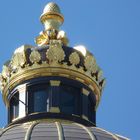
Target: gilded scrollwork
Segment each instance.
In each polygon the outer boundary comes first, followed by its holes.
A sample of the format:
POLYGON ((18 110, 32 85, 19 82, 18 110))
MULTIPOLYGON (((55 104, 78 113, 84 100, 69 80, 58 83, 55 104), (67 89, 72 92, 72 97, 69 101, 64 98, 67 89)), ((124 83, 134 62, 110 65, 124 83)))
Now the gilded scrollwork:
POLYGON ((37 63, 41 60, 41 56, 39 52, 37 50, 33 50, 30 55, 29 58, 32 63, 37 63))
POLYGON ((69 60, 71 64, 76 65, 80 63, 80 58, 77 52, 73 52, 69 57, 69 60))
POLYGON ((46 32, 41 32, 39 36, 37 38, 36 36, 35 43, 39 46, 43 46, 49 43, 49 37, 46 32))

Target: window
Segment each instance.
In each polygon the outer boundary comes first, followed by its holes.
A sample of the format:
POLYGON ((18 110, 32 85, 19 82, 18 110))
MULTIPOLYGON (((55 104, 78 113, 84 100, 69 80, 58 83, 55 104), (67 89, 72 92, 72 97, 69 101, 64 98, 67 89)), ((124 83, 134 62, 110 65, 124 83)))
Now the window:
POLYGON ((89 120, 95 122, 95 106, 96 102, 92 102, 95 100, 91 100, 93 99, 89 96, 88 101, 88 116, 89 120))
POLYGON ((78 89, 74 87, 70 87, 66 85, 61 85, 60 88, 60 110, 62 113, 71 114, 77 114, 77 116, 80 112, 80 96, 79 91, 78 89))
POLYGON ((29 113, 38 112, 45 112, 49 110, 49 87, 46 87, 46 85, 38 85, 30 87, 28 94, 29 101, 28 105, 28 109, 29 113))
POLYGON ((10 119, 11 121, 19 116, 19 93, 17 92, 18 93, 14 94, 15 95, 11 98, 10 103, 10 119))

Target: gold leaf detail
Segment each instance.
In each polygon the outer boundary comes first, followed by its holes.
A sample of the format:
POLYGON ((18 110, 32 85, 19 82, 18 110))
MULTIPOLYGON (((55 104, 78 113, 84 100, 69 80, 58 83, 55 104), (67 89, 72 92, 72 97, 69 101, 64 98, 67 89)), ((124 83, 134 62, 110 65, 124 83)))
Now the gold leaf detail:
POLYGON ((98 81, 101 81, 102 79, 103 72, 100 68, 97 75, 98 81))
POLYGON ((49 38, 47 34, 43 32, 41 32, 41 33, 37 38, 36 36, 35 43, 39 46, 45 45, 49 43, 49 38))
POLYGON ((91 71, 91 73, 95 73, 97 71, 97 67, 95 58, 94 57, 89 55, 89 56, 86 57, 84 63, 85 68, 89 71, 91 71))
POLYGON ((7 77, 10 77, 10 70, 9 65, 10 61, 8 61, 8 63, 7 61, 5 65, 3 65, 2 76, 4 79, 7 79, 7 77))
POLYGON ((41 60, 41 56, 39 52, 35 50, 34 49, 31 53, 29 58, 32 63, 37 63, 41 60))
POLYGON ((57 33, 58 32, 54 29, 49 29, 51 30, 47 30, 45 34, 47 34, 48 35, 50 40, 56 39, 57 33))
POLYGON ((14 54, 12 59, 11 64, 13 68, 18 68, 16 67, 23 66, 24 65, 26 61, 24 55, 21 53, 18 53, 14 54))
POLYGON ((51 62, 62 62, 60 61, 64 60, 65 54, 63 49, 62 48, 61 44, 59 42, 55 41, 53 41, 52 43, 51 41, 50 48, 47 50, 46 55, 46 56, 50 63, 51 62))
POLYGON ((69 59, 70 63, 76 65, 80 63, 80 58, 77 52, 73 52, 69 57, 69 59))
POLYGON ((68 45, 69 41, 67 37, 65 32, 63 31, 59 31, 57 35, 57 39, 62 41, 63 45, 66 46, 68 45))
POLYGON ((50 47, 54 47, 52 46, 57 47, 61 47, 62 49, 62 41, 60 40, 50 40, 50 47))

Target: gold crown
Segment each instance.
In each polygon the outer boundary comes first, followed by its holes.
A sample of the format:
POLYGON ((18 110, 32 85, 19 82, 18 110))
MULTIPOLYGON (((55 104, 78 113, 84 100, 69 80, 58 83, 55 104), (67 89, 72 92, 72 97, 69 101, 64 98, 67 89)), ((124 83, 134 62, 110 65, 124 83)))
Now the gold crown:
POLYGON ((96 96, 96 100, 97 102, 96 107, 98 106, 100 99, 102 90, 104 86, 105 81, 102 75, 102 71, 97 65, 96 61, 93 55, 81 47, 74 48, 68 47, 67 48, 68 40, 64 31, 58 31, 60 24, 60 19, 56 16, 60 16, 60 10, 57 5, 53 3, 49 3, 49 6, 45 9, 43 14, 42 13, 41 19, 42 21, 42 16, 47 16, 51 13, 55 13, 54 15, 52 14, 51 21, 46 18, 43 19, 43 23, 45 25, 47 20, 47 25, 44 31, 36 38, 36 42, 38 45, 38 47, 34 47, 29 45, 24 45, 16 49, 11 59, 4 64, 2 72, 0 76, 1 90, 2 90, 4 102, 8 105, 8 101, 7 98, 10 89, 10 91, 18 85, 23 82, 30 79, 39 77, 56 76, 64 77, 76 80, 88 86, 93 92, 96 96), (49 20, 50 22, 50 29, 49 26, 49 20), (55 22, 55 24, 52 23, 55 22))

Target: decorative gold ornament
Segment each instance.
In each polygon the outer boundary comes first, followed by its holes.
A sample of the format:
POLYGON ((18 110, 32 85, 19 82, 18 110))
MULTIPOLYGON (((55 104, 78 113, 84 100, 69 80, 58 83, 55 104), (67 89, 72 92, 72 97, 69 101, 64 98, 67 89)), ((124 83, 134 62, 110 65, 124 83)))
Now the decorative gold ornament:
POLYGON ((95 58, 93 56, 89 55, 87 56, 86 57, 84 61, 85 69, 86 67, 87 71, 91 71, 91 73, 95 73, 97 71, 97 67, 95 58))
POLYGON ((103 78, 102 79, 103 73, 104 72, 100 69, 99 68, 97 75, 98 82, 99 80, 100 82, 103 78))
POLYGON ((52 2, 49 2, 51 3, 48 3, 45 7, 43 11, 43 13, 50 13, 48 12, 59 13, 60 15, 61 12, 59 7, 56 3, 52 2))
POLYGON ((63 31, 59 31, 58 33, 55 29, 51 29, 46 31, 41 32, 39 36, 35 39, 35 43, 39 46, 44 46, 50 44, 50 43, 53 39, 54 42, 54 40, 58 41, 62 41, 60 42, 65 46, 67 46, 69 42, 68 38, 66 37, 66 33, 63 31))
POLYGON ((55 40, 57 35, 57 31, 54 29, 49 29, 51 30, 47 30, 46 32, 49 37, 50 40, 55 40))
POLYGON ((22 54, 18 53, 14 54, 14 55, 12 59, 12 62, 11 63, 14 68, 17 68, 19 66, 23 66, 25 63, 26 62, 24 56, 22 54))
POLYGON ((62 41, 63 45, 66 46, 68 45, 69 41, 67 37, 65 32, 61 30, 62 31, 59 31, 57 35, 57 39, 62 41))
MULTIPOLYGON (((69 54, 69 52, 66 57, 64 52, 68 50, 67 49, 63 49, 61 40, 50 40, 50 44, 48 47, 50 48, 42 48, 42 53, 39 53, 37 48, 30 47, 30 51, 21 50, 16 51, 14 55, 18 53, 23 54, 26 56, 24 67, 21 67, 17 62, 15 66, 17 66, 17 70, 13 72, 14 67, 10 65, 14 61, 13 60, 12 58, 11 62, 6 63, 3 67, 1 84, 2 86, 3 98, 6 104, 8 105, 8 98, 7 100, 8 93, 8 89, 12 90, 12 89, 20 83, 30 79, 35 78, 42 76, 46 76, 44 77, 51 76, 59 76, 69 78, 80 82, 88 86, 93 92, 96 96, 97 100, 96 108, 98 105, 100 100, 101 92, 103 88, 104 82, 101 75, 101 78, 99 73, 96 73, 99 75, 92 75, 93 69, 96 65, 95 59, 91 57, 93 56, 87 56, 81 61, 85 63, 84 64, 80 63, 81 55, 80 57, 79 52, 75 51, 73 53, 69 54), (43 57, 46 53, 46 62, 43 57), (31 65, 28 60, 29 60, 33 63, 31 65), (31 51, 31 54, 27 53, 31 51), (73 65, 69 65, 70 62, 73 65), (75 66, 79 64, 79 67, 75 66), (64 60, 63 64, 61 62, 64 60), (40 63, 36 65, 39 61, 40 63), (93 68, 91 67, 94 66, 93 68)), ((98 72, 101 70, 98 67, 98 72)))
POLYGON ((47 4, 44 9, 43 14, 42 14, 40 19, 43 24, 44 24, 45 28, 45 30, 35 39, 35 43, 39 46, 44 46, 50 44, 50 41, 54 40, 58 40, 58 41, 60 40, 64 46, 67 46, 69 42, 68 38, 66 37, 66 33, 63 31, 59 31, 59 28, 62 24, 64 20, 63 15, 61 13, 60 9, 57 4, 56 4, 52 2, 51 2, 47 4))
POLYGON ((59 28, 62 24, 64 20, 63 15, 61 13, 60 9, 57 4, 56 4, 52 2, 51 2, 49 3, 45 6, 45 7, 43 11, 43 14, 42 14, 40 19, 43 24, 45 25, 45 29, 47 30, 50 29, 54 29, 58 30, 59 28))
POLYGON ((42 33, 37 37, 36 36, 35 43, 39 46, 43 46, 48 44, 49 42, 49 38, 46 34, 42 33))
POLYGON ((46 53, 46 56, 49 61, 49 63, 56 62, 62 62, 60 61, 64 60, 65 56, 65 54, 63 50, 60 42, 53 40, 55 41, 52 41, 49 48, 46 53))
POLYGON ((73 52, 69 57, 69 60, 71 64, 76 65, 80 63, 80 58, 77 52, 73 52))
POLYGON ((2 76, 4 79, 8 79, 6 78, 10 77, 10 72, 9 63, 11 62, 8 61, 5 65, 3 65, 2 76))
POLYGON ((41 60, 41 56, 39 52, 37 50, 33 50, 31 53, 29 58, 32 63, 37 63, 41 60))

